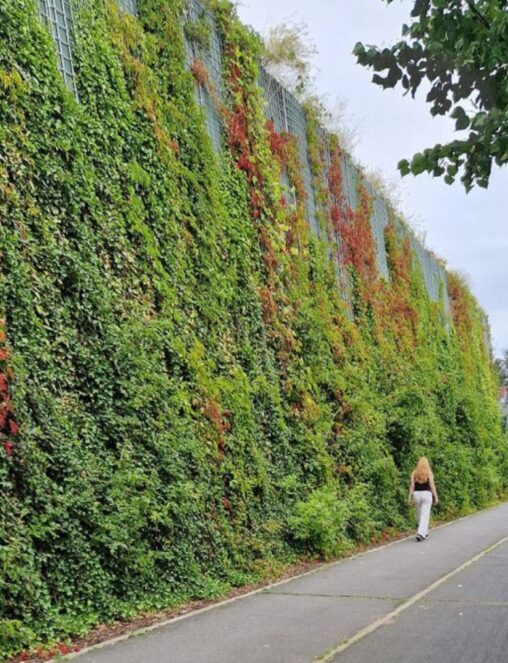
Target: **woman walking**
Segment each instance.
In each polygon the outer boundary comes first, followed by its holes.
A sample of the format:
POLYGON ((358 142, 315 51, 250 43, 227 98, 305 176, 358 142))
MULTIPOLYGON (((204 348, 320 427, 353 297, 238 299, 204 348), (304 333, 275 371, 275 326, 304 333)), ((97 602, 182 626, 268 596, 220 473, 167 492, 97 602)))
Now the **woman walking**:
POLYGON ((418 528, 416 538, 417 541, 421 541, 427 538, 431 507, 433 502, 436 506, 439 502, 435 486, 433 474, 428 461, 427 457, 421 457, 418 462, 414 471, 412 472, 408 499, 409 505, 413 501, 416 507, 416 512, 418 523, 418 528))

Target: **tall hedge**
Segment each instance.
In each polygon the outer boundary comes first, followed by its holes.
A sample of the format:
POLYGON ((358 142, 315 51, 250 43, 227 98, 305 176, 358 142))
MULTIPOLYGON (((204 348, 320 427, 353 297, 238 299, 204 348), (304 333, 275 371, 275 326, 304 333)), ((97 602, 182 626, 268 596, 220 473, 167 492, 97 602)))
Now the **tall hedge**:
POLYGON ((449 275, 451 312, 429 299, 418 264, 394 214, 386 232, 390 280, 377 276, 369 219, 372 203, 360 177, 358 209, 349 210, 341 193, 340 146, 334 137, 324 139, 310 113, 308 141, 315 185, 320 197, 321 240, 308 230, 298 149, 292 136, 278 133, 265 121, 259 81, 259 41, 238 20, 228 2, 211 3, 223 36, 225 101, 215 100, 224 125, 223 150, 216 154, 207 135, 204 111, 197 103, 196 84, 214 89, 200 61, 186 67, 182 0, 139 0, 139 19, 120 13, 114 0, 74 2, 76 29, 75 58, 79 101, 66 89, 58 70, 53 41, 39 18, 37 0, 0 0, 0 656, 85 631, 94 624, 199 597, 216 595, 309 554, 332 555, 412 522, 405 498, 408 471, 423 452, 433 461, 443 509, 450 516, 486 504, 505 489, 507 458, 501 432, 484 315, 460 278, 449 275), (348 276, 341 289, 331 256, 340 260, 348 276), (292 204, 280 180, 283 171, 294 188, 297 203, 292 204), (334 233, 342 235, 342 255, 334 256, 334 233), (332 166, 325 169, 324 147, 332 154, 332 166))

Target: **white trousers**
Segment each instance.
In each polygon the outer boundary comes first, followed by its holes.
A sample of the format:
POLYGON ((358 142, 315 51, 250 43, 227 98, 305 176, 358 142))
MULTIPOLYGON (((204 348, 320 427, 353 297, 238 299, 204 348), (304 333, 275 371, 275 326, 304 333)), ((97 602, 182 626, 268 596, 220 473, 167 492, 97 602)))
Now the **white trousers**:
POLYGON ((426 537, 428 533, 430 514, 432 503, 432 495, 431 491, 413 491, 413 500, 415 504, 418 523, 418 534, 423 537, 426 537))

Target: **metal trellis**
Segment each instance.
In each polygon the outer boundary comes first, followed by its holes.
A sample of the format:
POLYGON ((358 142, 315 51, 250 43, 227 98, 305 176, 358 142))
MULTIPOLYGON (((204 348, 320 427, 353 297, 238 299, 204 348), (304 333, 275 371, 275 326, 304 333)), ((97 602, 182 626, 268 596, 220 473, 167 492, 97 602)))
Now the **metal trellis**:
POLYGON ((78 96, 76 85, 73 58, 73 21, 72 8, 69 0, 39 0, 39 9, 41 17, 50 30, 54 40, 56 48, 59 69, 68 88, 73 92, 76 97, 78 96))
POLYGON ((220 36, 213 15, 197 0, 189 0, 186 13, 186 20, 192 22, 205 21, 209 28, 209 43, 205 46, 191 39, 186 39, 186 45, 187 63, 190 68, 197 58, 202 61, 209 77, 210 84, 213 88, 213 93, 204 85, 198 82, 197 93, 198 101, 205 108, 207 120, 207 128, 215 150, 219 153, 222 143, 222 120, 220 112, 217 106, 217 101, 222 98, 223 93, 222 74, 222 46, 220 36))
POLYGON ((137 0, 119 0, 119 4, 121 8, 124 11, 129 14, 133 16, 137 16, 137 0))

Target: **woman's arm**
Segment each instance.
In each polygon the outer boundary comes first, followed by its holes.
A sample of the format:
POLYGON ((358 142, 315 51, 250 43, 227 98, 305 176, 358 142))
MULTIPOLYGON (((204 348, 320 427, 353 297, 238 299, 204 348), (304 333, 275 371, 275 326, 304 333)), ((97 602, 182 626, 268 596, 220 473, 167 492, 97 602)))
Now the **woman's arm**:
POLYGON ((409 491, 408 498, 408 504, 411 505, 412 503, 412 497, 414 490, 414 471, 411 475, 409 491))
POLYGON ((429 482, 435 506, 439 503, 439 499, 438 498, 436 489, 433 475, 432 474, 429 478, 429 482))

